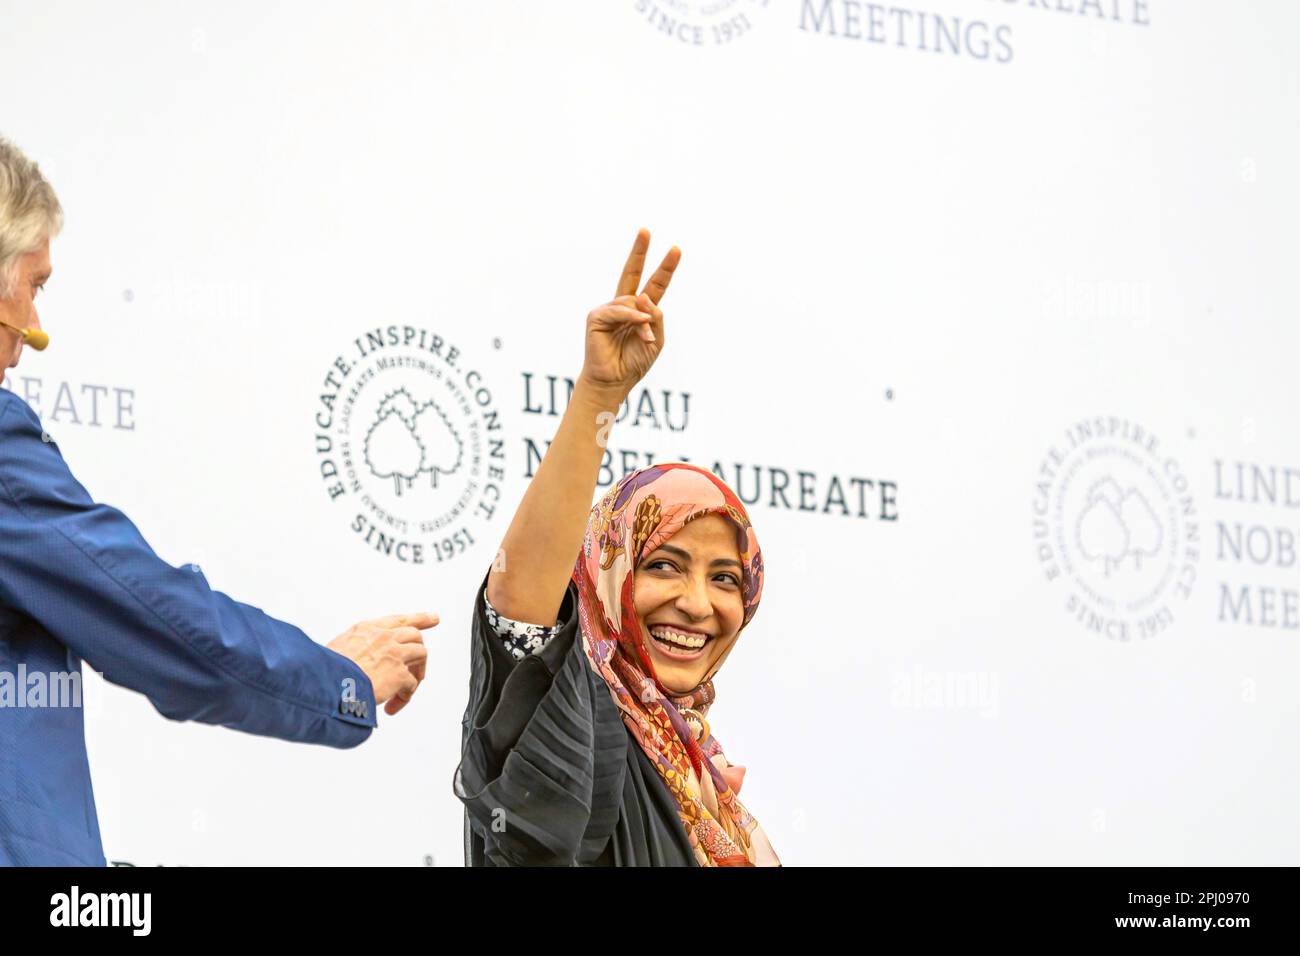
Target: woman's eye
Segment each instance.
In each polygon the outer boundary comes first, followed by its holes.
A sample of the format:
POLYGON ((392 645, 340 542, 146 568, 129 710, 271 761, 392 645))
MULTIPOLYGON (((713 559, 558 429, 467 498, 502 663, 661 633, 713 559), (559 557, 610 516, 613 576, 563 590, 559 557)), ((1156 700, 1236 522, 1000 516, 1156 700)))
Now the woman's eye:
POLYGON ((726 574, 718 575, 721 579, 735 586, 740 587, 740 580, 733 574, 726 574))

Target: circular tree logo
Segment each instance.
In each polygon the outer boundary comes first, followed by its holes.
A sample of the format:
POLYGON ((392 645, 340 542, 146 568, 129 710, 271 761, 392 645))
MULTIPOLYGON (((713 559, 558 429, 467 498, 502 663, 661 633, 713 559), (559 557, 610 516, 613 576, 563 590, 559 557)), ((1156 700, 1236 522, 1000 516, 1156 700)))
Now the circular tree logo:
POLYGON ((464 459, 464 444, 451 421, 435 400, 431 400, 418 405, 403 386, 384 396, 378 407, 375 419, 366 432, 363 445, 365 462, 374 477, 393 479, 394 495, 401 497, 404 485, 409 491, 418 477, 427 475, 431 488, 438 488, 438 475, 453 475, 459 470, 464 459))
POLYGON ((1175 623, 1175 606, 1190 596, 1199 559, 1200 537, 1196 507, 1188 481, 1176 458, 1162 448, 1156 436, 1124 418, 1096 418, 1072 425, 1049 451, 1040 468, 1033 502, 1036 555, 1048 581, 1065 591, 1065 611, 1087 630, 1120 642, 1152 637, 1175 623))
POLYGON ((320 473, 330 500, 349 503, 349 530, 372 551, 405 563, 422 564, 452 560, 478 543, 481 524, 493 518, 505 475, 504 437, 492 394, 478 370, 464 367, 462 351, 431 330, 412 326, 391 326, 367 331, 336 359, 325 376, 315 418, 315 441, 320 473))
POLYGON ((752 14, 766 8, 770 0, 634 0, 635 10, 657 33, 689 46, 715 46, 724 45, 749 33, 753 28, 752 14))

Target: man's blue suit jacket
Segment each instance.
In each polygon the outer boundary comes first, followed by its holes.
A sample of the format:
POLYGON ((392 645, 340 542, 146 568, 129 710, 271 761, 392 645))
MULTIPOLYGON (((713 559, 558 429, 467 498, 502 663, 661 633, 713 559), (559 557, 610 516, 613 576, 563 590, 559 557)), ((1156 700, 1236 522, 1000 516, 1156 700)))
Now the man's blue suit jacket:
POLYGON ((300 630, 212 589, 196 566, 173 567, 158 557, 124 513, 94 501, 73 476, 32 409, 12 392, 0 387, 0 865, 105 865, 93 796, 80 706, 50 706, 71 701, 70 682, 79 682, 83 659, 109 681, 144 693, 159 712, 174 720, 194 720, 288 740, 351 748, 367 738, 376 722, 371 682, 353 662, 312 640, 300 630))

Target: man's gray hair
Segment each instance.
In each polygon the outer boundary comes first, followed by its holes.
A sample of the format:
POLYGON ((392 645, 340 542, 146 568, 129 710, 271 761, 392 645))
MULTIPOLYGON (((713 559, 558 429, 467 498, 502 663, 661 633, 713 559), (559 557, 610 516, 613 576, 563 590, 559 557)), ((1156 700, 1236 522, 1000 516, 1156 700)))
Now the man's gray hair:
POLYGON ((47 240, 56 236, 63 226, 63 210, 52 188, 42 175, 38 166, 7 140, 0 138, 0 299, 13 295, 18 263, 21 257, 38 249, 47 240))

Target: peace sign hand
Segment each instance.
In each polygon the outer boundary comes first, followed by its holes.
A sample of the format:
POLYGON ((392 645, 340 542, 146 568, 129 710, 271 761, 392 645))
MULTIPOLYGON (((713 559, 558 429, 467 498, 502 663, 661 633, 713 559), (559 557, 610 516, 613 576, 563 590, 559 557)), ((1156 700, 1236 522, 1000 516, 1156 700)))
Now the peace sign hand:
POLYGON ((663 313, 658 304, 666 291, 681 257, 680 249, 672 247, 640 293, 636 292, 643 270, 650 239, 649 230, 642 229, 638 233, 618 284, 614 299, 592 311, 587 318, 585 358, 580 379, 620 403, 649 370, 661 351, 664 343, 663 313))

